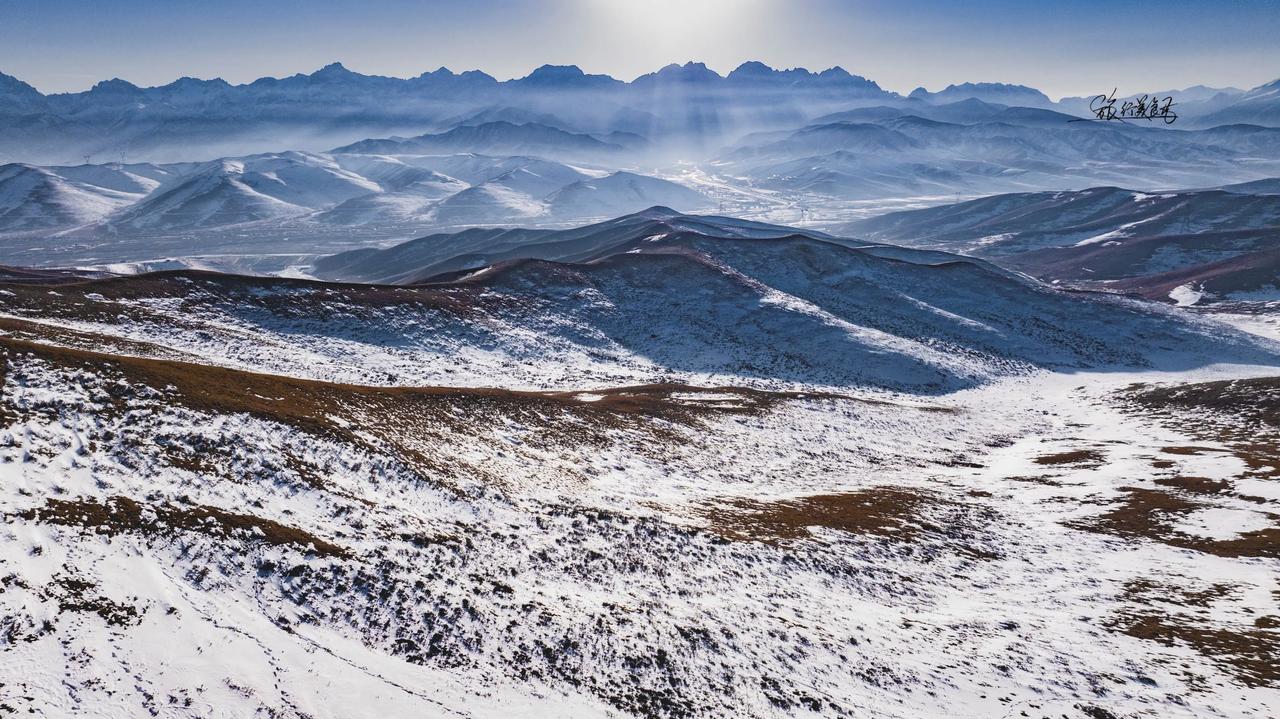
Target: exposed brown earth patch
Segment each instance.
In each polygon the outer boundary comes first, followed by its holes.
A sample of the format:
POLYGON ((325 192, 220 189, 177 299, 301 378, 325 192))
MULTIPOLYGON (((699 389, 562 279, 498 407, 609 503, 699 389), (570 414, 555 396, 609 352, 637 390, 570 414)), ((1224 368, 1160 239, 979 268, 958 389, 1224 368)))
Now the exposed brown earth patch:
POLYGON ((1127 601, 1146 606, 1150 606, 1167 603, 1183 608, 1208 609, 1214 601, 1230 597, 1237 592, 1238 587, 1225 583, 1215 583, 1199 589, 1192 589, 1167 582, 1144 578, 1137 578, 1126 583, 1122 597, 1127 601))
MULTIPOLYGON (((167 401, 198 411, 217 413, 243 413, 283 423, 311 433, 338 436, 361 445, 368 442, 353 431, 353 424, 395 445, 397 436, 432 427, 472 426, 487 415, 498 414, 536 426, 557 424, 547 414, 562 417, 567 413, 592 422, 564 422, 553 429, 564 435, 576 434, 580 440, 599 439, 602 432, 611 428, 633 428, 639 420, 655 418, 686 426, 697 426, 700 420, 713 415, 762 413, 787 400, 852 399, 830 394, 774 392, 728 387, 703 388, 677 384, 658 384, 598 390, 590 393, 522 391, 485 388, 417 387, 378 387, 322 382, 177 361, 107 354, 0 337, 0 347, 15 355, 25 353, 60 367, 118 374, 132 384, 164 393, 167 401)), ((115 397, 116 403, 124 404, 128 397, 115 397)))
POLYGON ((346 308, 357 307, 376 309, 409 304, 464 314, 484 301, 479 292, 466 287, 409 287, 322 282, 287 278, 266 278, 191 270, 176 270, 118 277, 78 279, 74 278, 49 284, 0 282, 14 296, 7 299, 10 306, 40 313, 44 316, 93 320, 114 319, 120 316, 141 317, 149 312, 133 300, 175 299, 192 308, 223 301, 254 305, 277 310, 284 316, 324 314, 328 306, 340 303, 346 308))
POLYGON ((1190 409, 1212 410, 1232 414, 1244 414, 1274 427, 1280 426, 1280 377, 1263 377, 1257 378, 1218 381, 1157 387, 1139 384, 1129 388, 1129 398, 1135 403, 1159 410, 1175 407, 1190 409))
POLYGON ((87 332, 45 323, 21 319, 0 317, 0 335, 16 340, 57 345, 94 352, 187 361, 200 361, 198 357, 150 342, 137 341, 94 332, 87 332))
POLYGON ((1052 454, 1042 455, 1034 460, 1037 464, 1049 466, 1066 465, 1085 465, 1100 466, 1104 459, 1104 454, 1098 450, 1084 449, 1052 454))
POLYGON ((1160 451, 1166 454, 1185 456, 1200 456, 1205 454, 1222 452, 1225 451, 1219 448, 1192 446, 1169 446, 1161 448, 1160 451))
POLYGON ((1164 477, 1155 479, 1154 483, 1161 486, 1169 487, 1197 494, 1214 495, 1228 492, 1234 487, 1233 483, 1227 480, 1217 480, 1200 477, 1177 476, 1173 477, 1164 477))
POLYGON ((457 403, 469 403, 478 407, 565 409, 597 418, 647 416, 688 424, 702 416, 713 414, 757 414, 787 400, 806 399, 818 400, 854 398, 829 393, 775 392, 735 387, 698 387, 680 384, 654 384, 596 390, 590 392, 525 391, 485 388, 422 387, 380 387, 335 383, 256 373, 235 369, 143 357, 121 356, 0 337, 0 346, 11 352, 25 352, 64 368, 107 368, 145 386, 169 392, 170 398, 191 409, 226 413, 243 412, 284 422, 308 431, 330 432, 343 425, 330 417, 331 413, 352 414, 352 409, 386 408, 388 403, 404 405, 407 412, 438 411, 457 403))
MULTIPOLYGON (((736 387, 697 387, 680 384, 655 384, 590 391, 517 391, 488 388, 418 387, 378 387, 307 380, 173 360, 109 354, 0 335, 0 349, 11 364, 36 360, 70 372, 87 372, 104 379, 97 394, 103 415, 121 417, 125 411, 143 406, 179 407, 207 414, 244 414, 394 458, 426 481, 453 490, 463 481, 485 481, 501 487, 512 478, 475 463, 463 466, 440 450, 462 437, 491 444, 505 451, 522 446, 544 451, 558 451, 566 446, 605 447, 624 440, 640 455, 662 459, 673 443, 697 442, 709 420, 724 416, 765 414, 786 401, 865 401, 842 395, 807 392, 775 392, 736 387)), ((161 458, 172 467, 229 477, 222 469, 237 448, 170 443, 162 447, 161 458)), ((323 471, 293 458, 286 468, 311 487, 325 489, 323 471)), ((0 412, 18 411, 0 392, 0 412)))
POLYGON ((1026 483, 1040 484, 1045 486, 1058 487, 1064 486, 1062 482, 1051 478, 1047 476, 1014 476, 1007 478, 1011 481, 1026 483))
MULTIPOLYGON (((1280 376, 1155 387, 1141 384, 1130 386, 1121 396, 1129 411, 1154 418, 1197 439, 1222 443, 1246 465, 1251 475, 1280 480, 1280 376)), ((1193 456, 1222 451, 1211 447, 1195 446, 1175 446, 1162 449, 1165 454, 1193 456)))
POLYGON ((920 530, 937 530, 936 526, 918 521, 926 505, 937 499, 926 494, 899 488, 877 488, 857 492, 817 495, 786 500, 764 501, 742 498, 728 500, 721 508, 709 511, 709 516, 718 523, 714 526, 726 534, 741 539, 797 539, 811 536, 810 527, 819 526, 857 534, 894 535, 908 541, 920 530))
POLYGON ((175 530, 189 531, 217 537, 225 537, 237 534, 244 539, 272 545, 289 545, 314 552, 320 556, 349 557, 350 551, 303 530, 260 517, 230 512, 214 507, 196 505, 188 507, 169 504, 142 504, 126 497, 116 496, 101 502, 88 499, 65 500, 48 499, 45 506, 18 512, 14 516, 29 521, 86 528, 110 535, 130 532, 151 535, 163 534, 175 530))
POLYGON ((961 540, 955 544, 963 554, 986 559, 994 557, 992 553, 972 545, 973 508, 926 491, 897 487, 877 487, 853 492, 825 494, 770 501, 733 498, 705 506, 699 513, 711 522, 712 530, 732 540, 771 542, 811 538, 816 527, 910 543, 919 541, 926 536, 961 540))
POLYGON ((93 582, 69 576, 59 576, 47 585, 42 593, 48 599, 56 601, 60 612, 84 612, 96 614, 110 626, 129 626, 141 622, 141 612, 134 606, 109 599, 96 593, 97 585, 93 582))
POLYGON ((1242 533, 1233 539, 1219 540, 1187 535, 1173 529, 1174 519, 1206 506, 1162 490, 1127 487, 1122 489, 1126 494, 1114 508, 1098 516, 1069 523, 1072 527, 1121 537, 1149 539, 1175 547, 1195 550, 1223 557, 1280 557, 1280 517, 1269 515, 1278 526, 1242 533))
POLYGON ((1261 626, 1215 624, 1204 614, 1214 601, 1229 596, 1235 589, 1229 585, 1217 584, 1196 590, 1144 579, 1128 582, 1121 598, 1136 606, 1121 612, 1107 622, 1107 627, 1131 636, 1169 646, 1186 645, 1212 661, 1248 687, 1280 686, 1280 662, 1275 661, 1280 654, 1280 633, 1261 626))

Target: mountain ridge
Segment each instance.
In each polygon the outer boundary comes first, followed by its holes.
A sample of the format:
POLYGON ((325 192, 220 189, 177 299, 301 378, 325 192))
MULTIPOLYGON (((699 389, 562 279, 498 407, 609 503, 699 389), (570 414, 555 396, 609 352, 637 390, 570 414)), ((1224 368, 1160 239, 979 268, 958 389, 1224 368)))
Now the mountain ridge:
POLYGON ((1201 190, 1148 193, 1113 187, 1097 187, 1076 191, 1003 194, 920 210, 893 213, 845 225, 837 230, 878 240, 978 256, 1046 280, 1097 288, 1114 288, 1139 293, 1148 298, 1194 304, 1260 298, 1276 293, 1274 246, 1280 239, 1280 202, 1266 191, 1274 187, 1274 181, 1259 182, 1201 190), (1184 286, 1196 294, 1192 301, 1172 291, 1184 286), (1255 186, 1259 194, 1247 192, 1255 186))
MULTIPOLYGON (((819 116, 869 106, 895 106, 923 116, 931 106, 973 100, 1088 117, 1088 108, 1077 97, 1054 103, 1036 88, 996 82, 955 83, 935 93, 921 88, 905 96, 837 66, 818 71, 774 68, 758 61, 746 61, 723 75, 700 62, 690 61, 643 73, 628 81, 601 74, 588 74, 576 65, 542 65, 522 77, 500 80, 476 69, 459 73, 444 67, 406 78, 357 73, 336 62, 314 71, 235 84, 222 80, 181 77, 162 85, 140 87, 120 78, 104 80, 83 91, 45 94, 14 77, 0 80, 0 156, 40 164, 65 164, 84 155, 123 153, 151 161, 185 161, 292 148, 316 151, 371 137, 412 136, 450 131, 451 124, 491 108, 513 108, 492 119, 561 120, 566 129, 607 137, 616 132, 641 136, 635 141, 616 140, 678 159, 691 151, 706 154, 748 132, 795 126, 819 116), (191 148, 208 148, 194 156, 191 148)), ((1191 88, 1194 99, 1180 104, 1180 127, 1248 123, 1280 127, 1280 110, 1267 93, 1271 83, 1233 96, 1224 91, 1206 99, 1204 89, 1191 88)))

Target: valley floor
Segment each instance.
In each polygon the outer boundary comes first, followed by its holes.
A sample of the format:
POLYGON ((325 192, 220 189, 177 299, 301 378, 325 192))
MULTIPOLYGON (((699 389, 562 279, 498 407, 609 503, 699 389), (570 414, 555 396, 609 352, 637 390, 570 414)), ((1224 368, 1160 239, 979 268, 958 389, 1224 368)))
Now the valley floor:
POLYGON ((1219 366, 1187 373, 1034 374, 928 400, 667 387, 510 397, 462 390, 398 397, 412 412, 347 385, 311 385, 280 395, 239 369, 191 381, 158 362, 111 359, 17 339, 7 330, 0 437, 0 655, 0 713, 43 716, 625 716, 1269 717, 1280 711, 1280 437, 1269 383, 1224 410, 1157 387, 1270 374, 1271 368, 1219 366), (219 394, 240 382, 273 411, 219 394))

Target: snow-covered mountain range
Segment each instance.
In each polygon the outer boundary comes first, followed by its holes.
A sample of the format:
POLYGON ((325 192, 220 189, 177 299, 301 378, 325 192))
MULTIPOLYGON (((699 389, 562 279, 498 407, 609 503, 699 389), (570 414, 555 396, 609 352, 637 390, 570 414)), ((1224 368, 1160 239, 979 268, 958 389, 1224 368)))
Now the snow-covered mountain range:
POLYGON ((749 136, 718 158, 721 167, 733 174, 749 177, 756 186, 787 193, 806 192, 817 197, 858 199, 959 193, 975 195, 1031 189, 1072 189, 1105 183, 1139 185, 1139 189, 1200 187, 1248 180, 1276 168, 1275 158, 1280 157, 1280 129, 1240 126, 1181 131, 1096 122, 1074 122, 1067 116, 1047 110, 998 106, 973 99, 926 109, 920 116, 892 108, 870 107, 829 116, 793 132, 749 136))
POLYGON ((695 190, 664 179, 625 172, 582 167, 529 156, 405 152, 395 155, 346 152, 322 153, 283 152, 176 165, 120 165, 64 167, 1 166, 0 184, 0 233, 58 230, 82 236, 186 232, 271 220, 298 219, 304 225, 405 224, 418 226, 499 223, 523 220, 563 220, 618 215, 661 203, 689 210, 705 208, 712 201, 695 190))
POLYGON ((831 228, 890 210, 935 205, 965 197, 1112 186, 1153 193, 1265 181, 1280 175, 1280 127, 1269 118, 1270 86, 1247 91, 1191 88, 1186 101, 1225 110, 1238 105, 1250 124, 1200 122, 1192 110, 1175 125, 1085 121, 1072 101, 1052 102, 1034 88, 985 82, 965 83, 903 97, 838 68, 817 72, 746 63, 725 76, 691 61, 623 82, 568 66, 544 66, 523 78, 502 82, 482 73, 441 70, 406 79, 359 75, 335 63, 311 74, 238 85, 187 78, 153 89, 111 79, 83 93, 46 96, 8 75, 0 78, 0 158, 14 161, 0 166, 0 262, 15 265, 161 268, 173 265, 282 273, 336 251, 479 226, 513 226, 554 229, 620 216, 658 205, 774 223, 831 228))
MULTIPOLYGON (((45 95, 19 79, 0 73, 0 161, 65 165, 87 154, 168 162, 248 154, 292 148, 317 151, 374 137, 444 133, 443 144, 459 125, 476 126, 492 122, 539 124, 574 133, 595 133, 604 145, 645 145, 651 153, 686 155, 692 150, 713 151, 747 132, 798 126, 818 116, 862 106, 892 106, 908 114, 918 114, 933 105, 967 100, 1063 112, 1074 117, 1087 116, 1089 98, 1065 98, 1056 104, 1035 88, 991 82, 961 83, 932 93, 921 87, 904 97, 838 67, 815 73, 801 68, 780 70, 749 61, 723 76, 699 63, 669 66, 626 82, 602 75, 588 75, 575 66, 544 66, 521 78, 501 82, 479 70, 456 73, 444 68, 406 79, 358 74, 335 62, 309 74, 260 79, 243 85, 184 77, 164 86, 141 88, 120 79, 105 80, 82 92, 45 95)), ((1249 90, 1195 88, 1169 93, 1177 97, 1181 128, 1244 124, 1280 127, 1274 83, 1249 90)))
POLYGON ((175 255, 304 256, 371 241, 393 241, 437 231, 480 225, 562 226, 663 205, 683 211, 718 209, 721 213, 769 222, 808 222, 827 227, 874 212, 876 206, 939 204, 958 194, 969 195, 1115 185, 1149 193, 1262 181, 1280 174, 1280 129, 1240 125, 1188 131, 1082 122, 1047 109, 1006 106, 972 99, 902 109, 882 104, 825 115, 797 128, 748 133, 701 162, 650 163, 648 144, 626 137, 569 131, 538 123, 495 120, 407 138, 370 139, 324 152, 285 151, 234 156, 203 162, 46 166, 0 165, 0 261, 24 265, 109 264, 158 260, 175 255), (259 238, 246 252, 247 232, 259 238))

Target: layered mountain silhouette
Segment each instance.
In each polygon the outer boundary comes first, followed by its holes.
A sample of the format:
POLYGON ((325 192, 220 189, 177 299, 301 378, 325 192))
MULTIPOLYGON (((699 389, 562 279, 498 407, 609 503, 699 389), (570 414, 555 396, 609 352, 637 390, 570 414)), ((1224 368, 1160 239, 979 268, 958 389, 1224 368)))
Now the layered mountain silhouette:
MULTIPOLYGON (((84 155, 127 155, 153 161, 192 160, 191 148, 200 148, 204 158, 295 148, 317 151, 370 137, 396 135, 412 138, 495 122, 542 125, 570 132, 595 134, 606 144, 632 145, 603 138, 613 132, 633 134, 666 147, 713 149, 747 132, 799 124, 821 115, 867 106, 890 106, 912 110, 968 100, 1057 112, 1079 118, 1087 113, 1088 98, 1067 98, 1056 104, 1035 88, 992 82, 963 82, 932 92, 920 87, 905 97, 838 67, 816 72, 801 68, 776 69, 752 60, 723 75, 698 62, 669 65, 628 82, 566 66, 545 65, 520 78, 500 81, 480 71, 454 72, 444 67, 409 78, 363 75, 335 62, 314 72, 233 85, 219 79, 181 78, 167 85, 142 88, 118 78, 103 81, 82 92, 45 95, 15 77, 0 75, 0 160, 63 165, 84 155)), ((1196 87, 1181 93, 1181 126, 1209 127, 1227 124, 1278 126, 1273 82, 1246 92, 1196 87)))

